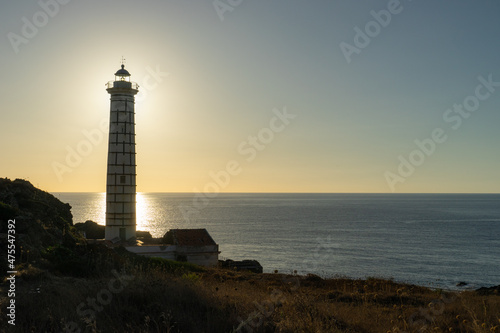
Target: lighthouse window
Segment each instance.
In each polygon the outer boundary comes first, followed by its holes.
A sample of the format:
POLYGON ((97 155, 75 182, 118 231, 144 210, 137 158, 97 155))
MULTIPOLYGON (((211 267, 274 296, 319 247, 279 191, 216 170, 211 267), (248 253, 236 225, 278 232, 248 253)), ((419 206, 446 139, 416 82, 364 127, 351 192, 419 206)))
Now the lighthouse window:
POLYGON ((120 183, 123 184, 126 182, 126 176, 122 176, 124 175, 120 176, 120 183))

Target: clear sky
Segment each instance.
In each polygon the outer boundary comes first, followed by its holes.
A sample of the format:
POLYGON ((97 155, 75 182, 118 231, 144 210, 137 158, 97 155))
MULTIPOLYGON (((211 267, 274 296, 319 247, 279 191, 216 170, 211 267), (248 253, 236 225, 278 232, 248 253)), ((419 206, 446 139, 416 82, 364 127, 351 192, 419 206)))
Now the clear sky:
POLYGON ((0 123, 0 177, 23 178, 50 192, 105 191, 109 97, 104 84, 113 78, 123 55, 133 80, 141 86, 136 106, 138 192, 178 192, 209 191, 216 184, 221 192, 500 192, 500 18, 500 3, 493 1, 382 0, 372 1, 235 0, 205 1, 158 0, 130 1, 37 0, 0 2, 0 93, 2 105, 0 123), (229 162, 233 170, 227 178, 225 173, 229 162))

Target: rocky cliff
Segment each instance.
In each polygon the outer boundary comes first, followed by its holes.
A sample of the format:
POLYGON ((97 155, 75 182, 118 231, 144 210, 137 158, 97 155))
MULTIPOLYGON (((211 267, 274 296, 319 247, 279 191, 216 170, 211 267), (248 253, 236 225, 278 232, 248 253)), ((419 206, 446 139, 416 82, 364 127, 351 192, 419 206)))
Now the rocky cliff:
MULTIPOLYGON (((15 220, 16 262, 27 260, 32 261, 40 257, 41 252, 51 246, 62 245, 72 247, 79 241, 81 241, 80 237, 73 227, 71 208, 69 204, 62 202, 49 193, 36 188, 28 181, 20 179, 12 180, 5 178, 0 178, 0 248, 7 249, 7 226, 9 220, 15 220)), ((0 265, 2 271, 6 271, 3 267, 7 261, 2 257, 0 265)), ((0 256, 5 256, 5 251, 1 251, 0 256)))

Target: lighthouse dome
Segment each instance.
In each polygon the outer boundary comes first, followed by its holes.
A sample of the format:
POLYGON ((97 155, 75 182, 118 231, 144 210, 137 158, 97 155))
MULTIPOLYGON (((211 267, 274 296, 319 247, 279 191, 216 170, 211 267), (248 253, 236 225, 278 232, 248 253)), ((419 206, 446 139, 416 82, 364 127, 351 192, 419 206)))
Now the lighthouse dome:
POLYGON ((115 73, 115 76, 123 76, 121 77, 127 76, 131 76, 131 75, 128 71, 124 69, 124 65, 122 64, 120 69, 115 73))

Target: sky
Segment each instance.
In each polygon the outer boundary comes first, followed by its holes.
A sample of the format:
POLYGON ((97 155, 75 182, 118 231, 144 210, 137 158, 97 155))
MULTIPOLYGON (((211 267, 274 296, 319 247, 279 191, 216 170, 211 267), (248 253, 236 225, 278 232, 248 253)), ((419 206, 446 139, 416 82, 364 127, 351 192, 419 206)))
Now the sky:
POLYGON ((0 1, 0 94, 2 102, 0 124, 0 177, 27 179, 48 192, 105 192, 109 109, 109 97, 104 83, 113 80, 124 56, 126 68, 140 87, 136 100, 137 186, 138 192, 264 192, 499 193, 500 183, 500 42, 500 3, 495 1, 383 0, 379 1, 221 0, 92 1, 72 0, 0 1))

